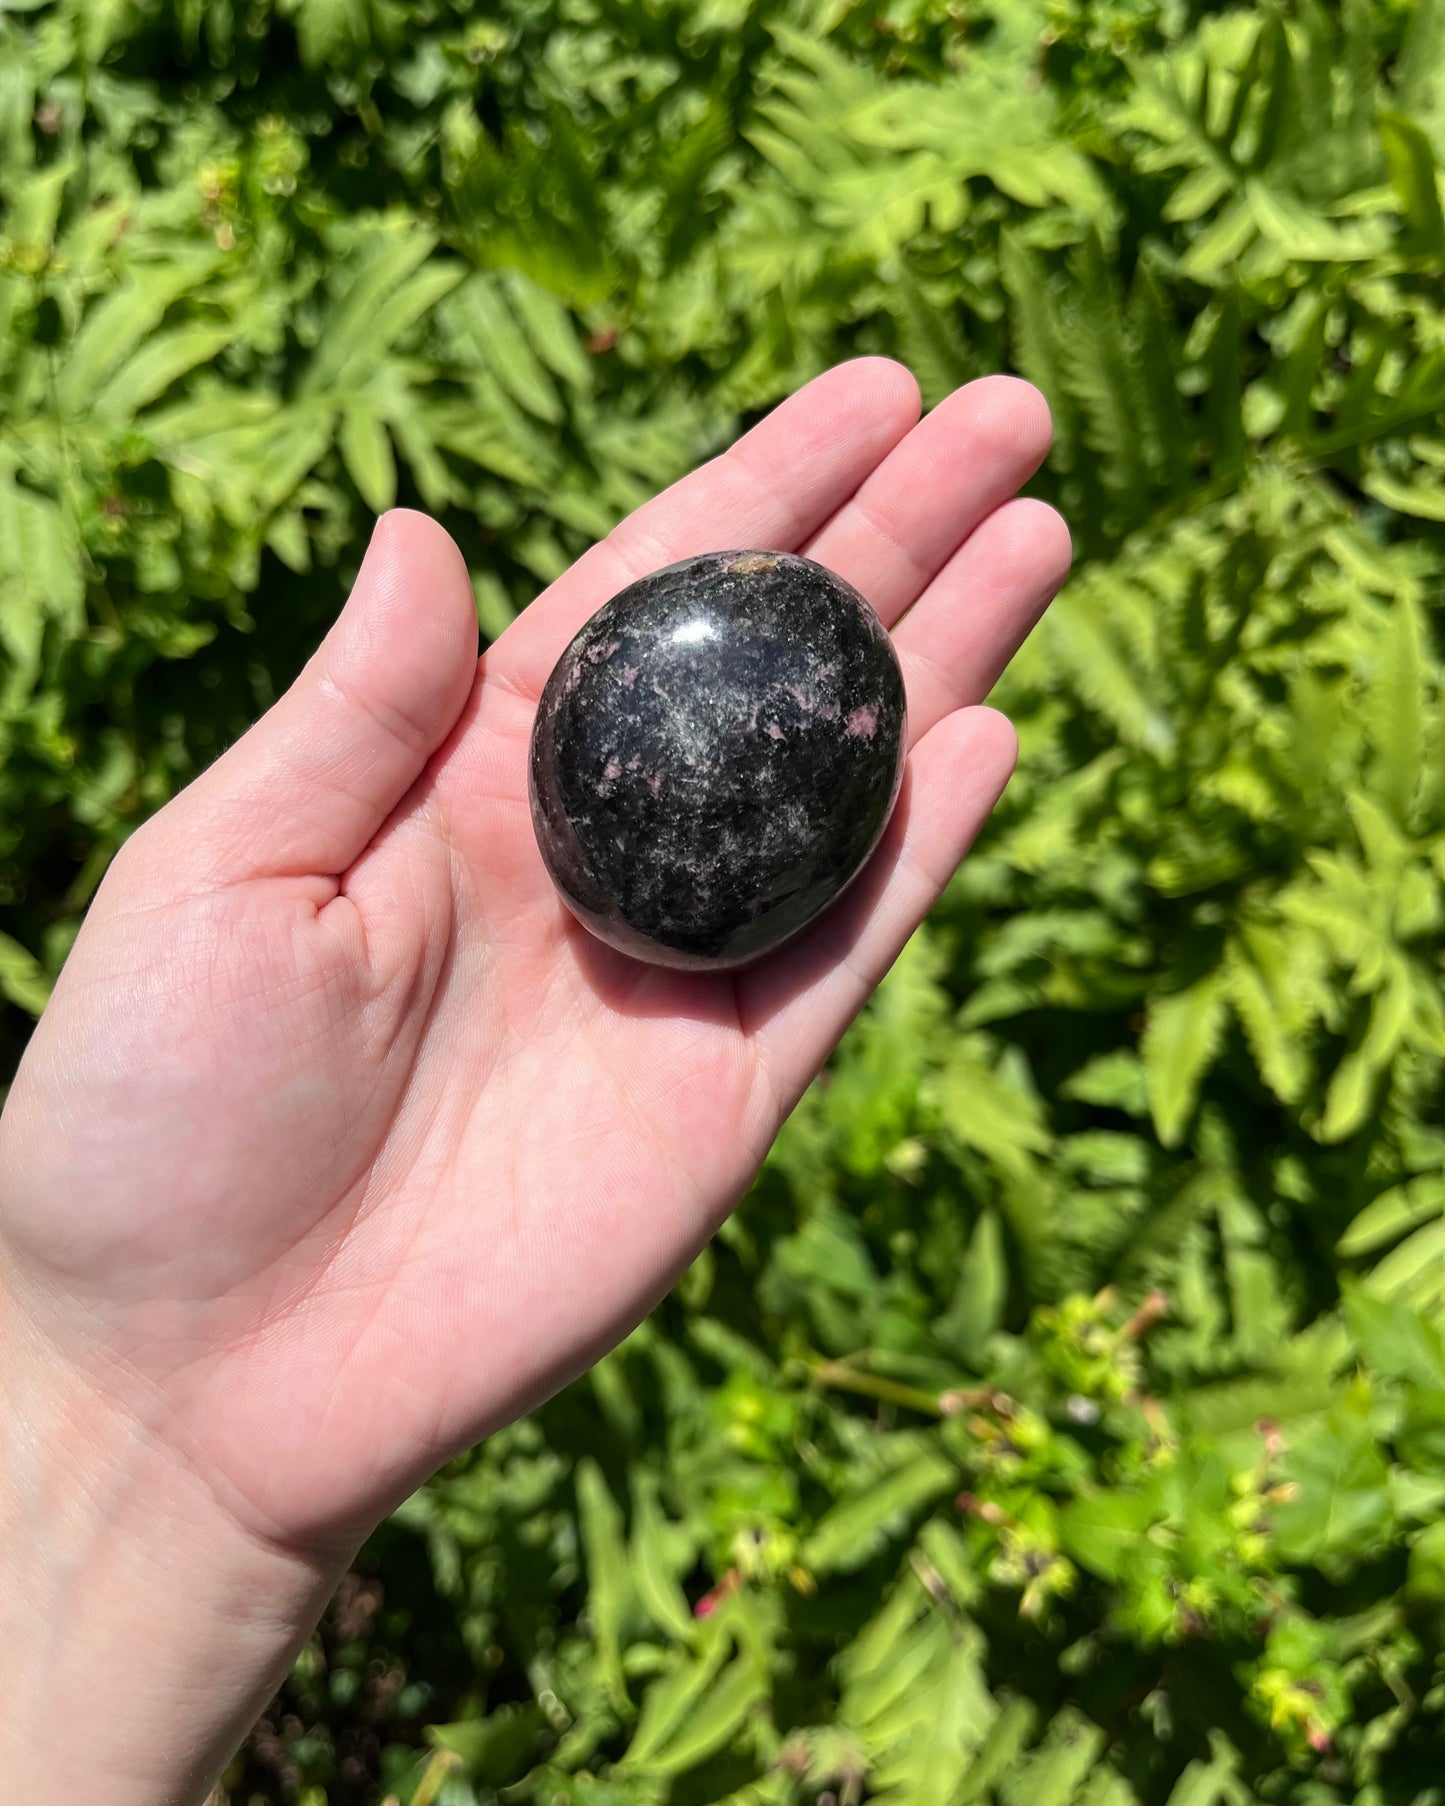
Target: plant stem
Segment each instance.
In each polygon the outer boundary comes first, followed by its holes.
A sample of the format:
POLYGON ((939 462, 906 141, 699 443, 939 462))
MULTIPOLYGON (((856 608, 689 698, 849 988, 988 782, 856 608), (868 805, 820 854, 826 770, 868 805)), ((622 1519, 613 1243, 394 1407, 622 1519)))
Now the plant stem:
POLYGON ((461 1764, 455 1753, 445 1750, 437 1750, 429 1761, 412 1796, 410 1806, 431 1806, 445 1779, 460 1768, 461 1764))
POLYGON ((870 1397, 935 1417, 943 1416, 939 1395, 884 1378, 857 1371, 842 1362, 824 1361, 810 1366, 810 1379, 814 1384, 870 1397))

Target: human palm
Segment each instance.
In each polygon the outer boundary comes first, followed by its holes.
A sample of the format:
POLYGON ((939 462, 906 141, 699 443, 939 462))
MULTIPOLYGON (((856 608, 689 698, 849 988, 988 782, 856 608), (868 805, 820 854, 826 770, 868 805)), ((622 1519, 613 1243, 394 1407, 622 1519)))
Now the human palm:
POLYGON ((899 365, 867 358, 821 376, 727 452, 636 513, 537 600, 479 661, 467 572, 445 532, 418 514, 384 516, 347 609, 294 687, 267 716, 126 845, 103 884, 0 1117, 0 1278, 32 1334, 194 1468, 250 1532, 288 1547, 346 1544, 452 1453, 547 1394, 624 1334, 694 1255, 747 1185, 780 1123, 949 877, 1012 770, 1012 729, 979 702, 1064 575, 1069 536, 1051 508, 1010 498, 1048 449, 1048 410, 1029 385, 999 377, 966 386, 917 425, 917 388, 899 365), (909 775, 880 850, 839 904, 786 948, 738 973, 685 975, 640 965, 588 937, 553 893, 532 835, 526 788, 527 745, 538 694, 557 656, 591 610, 644 571, 706 549, 801 549, 855 583, 893 629, 909 692, 909 775))

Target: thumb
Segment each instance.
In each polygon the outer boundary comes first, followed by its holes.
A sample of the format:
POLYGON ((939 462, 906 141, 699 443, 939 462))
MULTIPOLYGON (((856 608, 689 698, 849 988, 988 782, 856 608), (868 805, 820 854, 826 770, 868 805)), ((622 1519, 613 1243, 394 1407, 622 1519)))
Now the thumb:
POLYGON ((460 551, 441 525, 412 510, 393 510, 379 517, 350 597, 325 639, 289 690, 263 717, 162 812, 168 833, 183 839, 188 873, 224 881, 257 876, 340 874, 359 857, 453 727, 474 684, 478 654, 477 620, 471 584, 460 551))

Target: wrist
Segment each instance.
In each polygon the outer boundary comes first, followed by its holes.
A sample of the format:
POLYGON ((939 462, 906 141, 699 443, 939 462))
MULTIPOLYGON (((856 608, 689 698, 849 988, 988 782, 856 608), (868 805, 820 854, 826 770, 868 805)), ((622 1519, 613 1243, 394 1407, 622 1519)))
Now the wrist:
POLYGON ((38 1806, 84 1798, 98 1806, 187 1806, 199 1801, 276 1686, 324 1605, 345 1559, 288 1551, 261 1540, 223 1508, 199 1472, 155 1432, 68 1369, 8 1305, 0 1329, 0 1700, 0 1769, 16 1796, 38 1806))

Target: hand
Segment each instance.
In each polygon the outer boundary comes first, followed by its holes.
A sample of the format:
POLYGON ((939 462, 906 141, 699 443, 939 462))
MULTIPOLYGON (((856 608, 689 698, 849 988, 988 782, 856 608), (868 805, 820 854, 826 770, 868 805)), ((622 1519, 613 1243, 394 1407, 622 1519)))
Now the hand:
POLYGON ((297 1572, 297 1618, 376 1521, 444 1460, 551 1392, 622 1336, 666 1290, 742 1194, 785 1116, 947 881, 1007 781, 1016 751, 1011 727, 979 703, 1067 571, 1069 536, 1051 508, 1011 497, 1048 450, 1049 413, 1035 389, 1001 376, 966 386, 917 425, 917 387, 901 366, 869 358, 832 370, 785 403, 733 448, 637 512, 538 599, 478 662, 473 598, 461 557, 438 525, 405 511, 382 517, 348 605, 290 693, 125 846, 101 887, 0 1117, 0 1287, 13 1394, 90 1431, 188 1526, 208 1525, 259 1561, 297 1572), (590 939, 553 894, 532 836, 526 789, 527 746, 537 696, 558 654, 588 614, 637 575, 695 552, 734 546, 803 550, 853 582, 893 628, 909 692, 909 774, 883 844, 839 906, 777 955, 737 974, 681 975, 639 965, 590 939))

